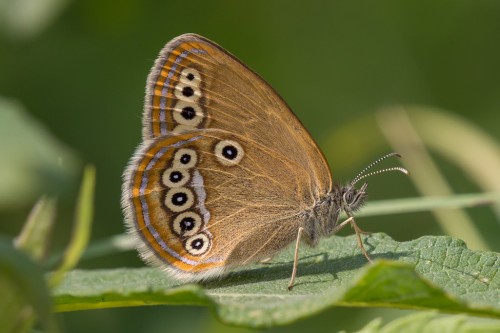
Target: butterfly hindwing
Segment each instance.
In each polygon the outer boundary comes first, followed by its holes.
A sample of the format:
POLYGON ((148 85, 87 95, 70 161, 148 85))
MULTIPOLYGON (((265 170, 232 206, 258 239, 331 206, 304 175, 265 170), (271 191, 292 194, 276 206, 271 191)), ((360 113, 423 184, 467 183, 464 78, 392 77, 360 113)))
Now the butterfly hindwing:
POLYGON ((286 158, 241 136, 218 130, 199 130, 175 136, 161 137, 139 147, 135 159, 131 164, 125 174, 123 205, 126 209, 130 231, 142 238, 141 253, 144 259, 163 265, 179 278, 195 280, 220 274, 227 268, 266 257, 287 245, 293 240, 302 218, 300 214, 305 208, 303 198, 312 198, 310 183, 301 181, 307 171, 289 161, 279 168, 269 168, 265 165, 285 162, 286 158))

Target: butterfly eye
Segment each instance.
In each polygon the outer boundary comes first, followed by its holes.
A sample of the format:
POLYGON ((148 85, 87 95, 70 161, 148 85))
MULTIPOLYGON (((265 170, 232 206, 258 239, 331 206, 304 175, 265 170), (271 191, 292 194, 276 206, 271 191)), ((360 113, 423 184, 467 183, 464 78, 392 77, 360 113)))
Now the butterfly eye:
POLYGON ((366 193, 362 191, 357 190, 353 188, 351 188, 346 191, 343 197, 344 203, 350 211, 355 211, 359 209, 363 204, 366 198, 366 193))
POLYGON ((229 166, 235 165, 239 163, 243 157, 244 153, 243 149, 240 144, 234 141, 230 140, 219 141, 215 147, 214 151, 217 158, 222 164, 229 166))
POLYGON ((162 182, 165 186, 170 188, 179 187, 184 185, 189 181, 190 177, 190 176, 189 172, 185 169, 168 168, 163 172, 162 177, 162 182))
POLYGON ((173 220, 172 224, 172 228, 175 233, 181 237, 191 236, 197 233, 201 227, 202 224, 201 217, 197 214, 193 212, 186 212, 180 214, 173 220))
POLYGON ((185 188, 181 187, 179 188, 172 188, 166 193, 164 203, 167 208, 174 212, 181 212, 191 207, 194 202, 194 198, 193 194, 190 189, 185 188))
POLYGON ((197 162, 197 156, 196 152, 192 149, 188 149, 184 148, 180 149, 175 153, 173 161, 173 168, 182 168, 186 169, 187 168, 191 168, 195 166, 197 162))
POLYGON ((204 233, 200 233, 193 236, 192 236, 185 241, 184 246, 186 250, 187 251, 192 255, 198 256, 203 254, 208 251, 208 250, 210 246, 210 241, 209 237, 205 234, 204 233))

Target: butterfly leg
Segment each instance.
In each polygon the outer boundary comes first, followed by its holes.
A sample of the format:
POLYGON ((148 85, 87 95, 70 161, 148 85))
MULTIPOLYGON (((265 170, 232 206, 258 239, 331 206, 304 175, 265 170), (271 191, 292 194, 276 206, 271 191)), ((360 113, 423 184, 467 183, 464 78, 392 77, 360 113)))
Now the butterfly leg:
POLYGON ((347 219, 334 228, 333 233, 337 233, 339 231, 344 227, 349 224, 354 228, 356 234, 358 246, 368 261, 371 263, 373 262, 369 256, 364 246, 360 235, 363 234, 369 234, 369 232, 365 232, 360 228, 357 225, 354 218, 352 216, 347 219))
POLYGON ((334 234, 338 232, 342 229, 347 225, 351 223, 354 219, 353 217, 350 217, 338 225, 333 229, 332 234, 334 234))
POLYGON ((297 269, 298 263, 298 255, 300 242, 302 234, 304 229, 303 227, 299 227, 297 235, 295 251, 294 256, 294 260, 292 273, 288 287, 288 291, 292 290, 296 276, 297 269))
POLYGON ((373 262, 369 256, 364 246, 360 235, 363 233, 364 233, 357 225, 354 219, 354 217, 351 222, 351 224, 355 231, 357 239, 358 246, 361 250, 364 255, 368 261, 368 262, 373 263, 373 262))

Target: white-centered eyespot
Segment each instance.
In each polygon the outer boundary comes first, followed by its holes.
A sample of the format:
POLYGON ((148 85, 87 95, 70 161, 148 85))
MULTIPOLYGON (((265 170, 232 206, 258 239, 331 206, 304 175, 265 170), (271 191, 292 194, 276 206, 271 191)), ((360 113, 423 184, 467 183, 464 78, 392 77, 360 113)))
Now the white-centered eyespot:
POLYGON ((190 178, 190 174, 189 173, 186 169, 168 168, 163 172, 162 177, 162 183, 167 187, 172 188, 179 187, 184 185, 188 182, 190 178))
POLYGON ((172 225, 173 230, 178 236, 182 237, 186 237, 191 236, 197 233, 200 229, 202 225, 202 221, 200 216, 194 212, 189 211, 180 214, 173 220, 172 225))
POLYGON ((175 121, 179 124, 195 127, 201 123, 204 117, 203 109, 196 103, 179 100, 173 109, 173 117, 175 121))
POLYGON ((201 83, 201 78, 200 74, 196 69, 192 68, 186 68, 181 71, 180 78, 180 82, 191 85, 197 87, 199 87, 200 81, 201 83))
POLYGON ((194 202, 194 196, 191 190, 187 188, 183 187, 177 188, 172 188, 166 192, 164 203, 167 208, 176 213, 181 212, 186 210, 192 206, 194 202))
POLYGON ((204 233, 200 233, 192 236, 187 239, 184 243, 184 247, 188 253, 192 255, 197 256, 201 255, 205 253, 209 250, 211 243, 210 238, 204 233))
POLYGON ((174 93, 176 97, 180 100, 185 101, 196 103, 199 99, 201 96, 201 92, 199 88, 189 83, 189 84, 181 82, 178 82, 174 89, 174 93))
POLYGON ((219 162, 225 165, 230 166, 236 165, 240 162, 244 155, 244 151, 241 145, 235 141, 229 140, 223 140, 216 144, 214 152, 219 162))
POLYGON ((197 154, 195 150, 186 148, 182 148, 177 151, 174 155, 173 164, 172 162, 173 168, 178 168, 182 169, 191 168, 195 166, 197 162, 197 154))

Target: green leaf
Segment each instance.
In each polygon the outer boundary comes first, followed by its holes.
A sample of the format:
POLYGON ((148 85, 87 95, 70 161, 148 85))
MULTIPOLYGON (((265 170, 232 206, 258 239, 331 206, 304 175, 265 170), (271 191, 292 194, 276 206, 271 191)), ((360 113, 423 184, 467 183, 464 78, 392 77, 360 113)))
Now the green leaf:
POLYGON ((72 269, 76 266, 86 247, 90 238, 94 207, 95 173, 95 168, 92 166, 87 166, 84 170, 83 178, 77 202, 74 225, 70 242, 64 253, 61 266, 51 275, 49 280, 52 287, 58 284, 66 272, 72 269))
POLYGON ((15 243, 16 247, 22 250, 30 256, 34 260, 38 262, 42 260, 45 256, 49 245, 50 234, 54 225, 56 212, 56 199, 50 198, 42 197, 33 208, 19 236, 16 238, 15 243))
POLYGON ((55 321, 51 312, 52 304, 45 283, 42 272, 25 254, 15 249, 10 240, 0 237, 0 332, 19 333, 28 331, 34 323, 37 317, 44 328, 47 332, 56 332, 57 329, 55 321))
POLYGON ((496 320, 489 320, 474 318, 462 315, 443 316, 435 312, 424 312, 409 315, 396 319, 382 327, 380 319, 376 319, 369 323, 362 329, 355 333, 397 333, 401 332, 410 333, 433 333, 437 332, 442 333, 496 333, 500 332, 500 321, 496 320))
POLYGON ((214 281, 200 285, 183 285, 167 277, 158 269, 150 268, 83 271, 77 270, 70 272, 53 293, 57 311, 65 311, 110 307, 162 304, 209 305, 221 320, 231 324, 252 327, 267 327, 286 324, 322 311, 330 306, 356 306, 391 307, 407 309, 433 309, 451 313, 462 313, 500 318, 500 274, 497 274, 500 266, 500 254, 469 250, 462 241, 446 237, 434 237, 428 236, 409 242, 397 242, 383 234, 374 234, 364 240, 365 246, 376 263, 369 266, 357 246, 355 236, 326 238, 317 248, 301 248, 297 279, 293 292, 286 291, 293 260, 293 249, 289 248, 273 259, 272 264, 260 264, 240 269, 220 281, 214 281))

